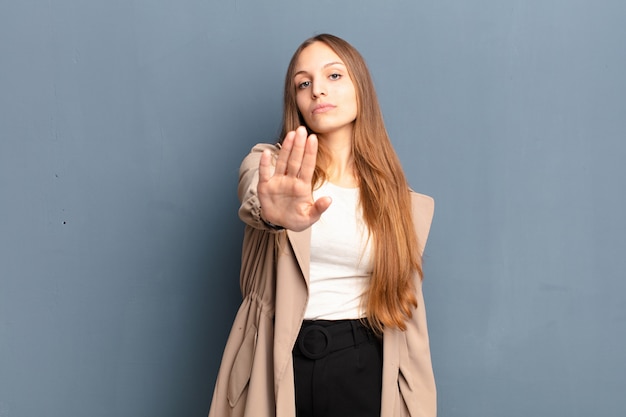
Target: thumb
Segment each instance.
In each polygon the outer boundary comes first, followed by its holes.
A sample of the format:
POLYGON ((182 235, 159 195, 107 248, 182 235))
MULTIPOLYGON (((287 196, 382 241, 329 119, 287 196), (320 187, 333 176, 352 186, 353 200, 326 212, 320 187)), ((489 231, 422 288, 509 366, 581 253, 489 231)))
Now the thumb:
POLYGON ((331 204, 332 202, 332 198, 327 196, 323 197, 322 197, 315 201, 313 205, 312 216, 316 218, 316 220, 326 211, 331 204))

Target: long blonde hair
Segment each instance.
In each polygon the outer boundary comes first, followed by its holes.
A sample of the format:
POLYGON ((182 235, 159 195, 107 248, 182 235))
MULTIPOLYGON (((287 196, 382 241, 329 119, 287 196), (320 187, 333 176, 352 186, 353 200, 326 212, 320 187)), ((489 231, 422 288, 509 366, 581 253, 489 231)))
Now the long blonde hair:
MULTIPOLYGON (((422 278, 422 261, 412 220, 411 200, 409 187, 399 160, 387 133, 371 76, 364 60, 357 50, 344 40, 329 34, 320 34, 304 41, 295 52, 290 62, 285 79, 283 120, 281 137, 301 125, 307 126, 297 107, 294 79, 296 62, 302 50, 313 43, 322 42, 331 48, 343 61, 356 90, 357 106, 357 117, 354 123, 352 146, 356 175, 359 182, 361 208, 372 239, 373 268, 369 286, 364 299, 365 311, 369 325, 380 334, 386 326, 406 330, 406 320, 411 318, 413 309, 417 307, 416 293, 413 279, 415 272, 422 278)), ((330 156, 323 142, 319 141, 317 161, 313 184, 318 184, 327 178, 324 168, 329 166, 330 156)))

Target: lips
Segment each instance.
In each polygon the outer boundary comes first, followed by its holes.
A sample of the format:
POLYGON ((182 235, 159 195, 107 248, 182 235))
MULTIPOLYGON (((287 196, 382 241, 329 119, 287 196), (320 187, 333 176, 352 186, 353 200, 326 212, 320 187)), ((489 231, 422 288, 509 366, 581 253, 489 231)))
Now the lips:
POLYGON ((334 109, 336 106, 333 105, 328 103, 323 103, 318 105, 313 108, 312 114, 319 114, 327 112, 334 109))

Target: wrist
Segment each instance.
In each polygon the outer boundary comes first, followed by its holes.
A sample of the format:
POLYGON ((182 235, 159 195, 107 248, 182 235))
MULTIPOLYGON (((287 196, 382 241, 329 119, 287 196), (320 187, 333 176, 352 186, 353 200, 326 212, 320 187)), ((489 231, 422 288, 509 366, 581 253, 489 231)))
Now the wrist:
POLYGON ((260 220, 269 228, 277 231, 285 229, 284 228, 284 227, 273 223, 263 218, 263 216, 260 216, 260 220))

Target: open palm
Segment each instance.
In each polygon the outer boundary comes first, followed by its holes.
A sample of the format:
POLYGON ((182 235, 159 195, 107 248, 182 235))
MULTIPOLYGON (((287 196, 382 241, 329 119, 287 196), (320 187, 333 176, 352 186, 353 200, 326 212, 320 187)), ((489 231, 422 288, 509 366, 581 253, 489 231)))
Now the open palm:
POLYGON ((331 203, 330 197, 322 197, 314 201, 312 193, 312 179, 315 167, 317 151, 317 137, 313 134, 307 137, 307 129, 301 126, 297 130, 287 133, 274 165, 272 161, 273 157, 270 151, 264 151, 260 161, 259 170, 259 181, 257 189, 261 207, 261 215, 264 220, 294 231, 302 231, 309 227, 318 220, 331 203))

